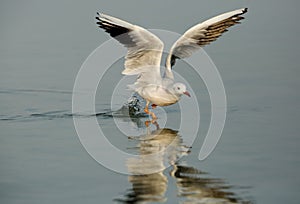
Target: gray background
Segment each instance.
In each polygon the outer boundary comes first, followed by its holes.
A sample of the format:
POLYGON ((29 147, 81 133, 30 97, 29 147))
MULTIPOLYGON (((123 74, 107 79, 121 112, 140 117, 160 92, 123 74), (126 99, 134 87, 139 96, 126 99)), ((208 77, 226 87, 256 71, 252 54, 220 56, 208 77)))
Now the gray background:
MULTIPOLYGON (((2 203, 110 203, 115 197, 122 196, 129 187, 127 176, 114 173, 96 163, 85 151, 77 138, 71 117, 65 117, 71 110, 71 92, 76 75, 82 63, 91 52, 110 37, 97 28, 94 18, 97 11, 113 15, 147 28, 163 29, 182 33, 192 25, 220 13, 243 7, 250 8, 244 21, 205 49, 218 68, 224 81, 228 102, 228 115, 223 135, 214 153, 205 162, 198 162, 197 155, 201 145, 200 141, 196 142, 190 155, 184 160, 191 165, 207 172, 214 177, 223 178, 231 185, 242 186, 231 191, 258 203, 300 203, 299 191, 300 183, 298 174, 300 169, 299 151, 299 78, 300 74, 298 61, 299 53, 299 1, 294 0, 253 1, 173 1, 169 0, 161 1, 73 1, 1 0, 0 5, 0 119, 0 199, 2 203)), ((178 203, 174 185, 170 181, 167 193, 168 203, 178 203)), ((99 102, 99 111, 108 107, 99 102)), ((110 121, 102 121, 109 127, 110 121)))

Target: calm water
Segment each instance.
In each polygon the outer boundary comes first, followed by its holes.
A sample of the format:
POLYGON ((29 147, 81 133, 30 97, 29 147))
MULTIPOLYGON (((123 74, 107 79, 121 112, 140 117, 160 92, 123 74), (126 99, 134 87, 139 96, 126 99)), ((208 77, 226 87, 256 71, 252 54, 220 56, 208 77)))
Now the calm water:
MULTIPOLYGON (((299 203, 300 172, 299 146, 300 88, 298 59, 300 51, 297 39, 300 33, 297 20, 299 3, 295 1, 272 1, 261 3, 249 1, 222 3, 216 0, 204 3, 194 2, 188 5, 181 1, 165 1, 156 6, 151 3, 121 4, 116 1, 105 2, 97 1, 82 2, 66 1, 31 1, 1 1, 0 6, 1 41, 0 56, 0 197, 1 203, 132 203, 136 202, 147 203, 163 202, 168 203, 195 203, 200 200, 204 203, 299 203), (175 31, 181 33, 194 23, 219 13, 244 6, 249 7, 249 12, 241 25, 234 28, 219 40, 205 49, 219 69, 226 89, 228 104, 228 113, 223 135, 214 152, 204 162, 197 159, 210 120, 208 92, 200 79, 198 88, 193 91, 199 95, 201 115, 201 124, 198 136, 191 148, 186 145, 189 135, 185 135, 178 131, 180 113, 177 104, 165 109, 170 119, 163 128, 163 121, 158 120, 159 127, 152 125, 147 129, 144 123, 147 119, 143 116, 132 120, 126 117, 112 117, 110 110, 109 87, 109 80, 99 87, 104 91, 96 96, 96 111, 100 113, 97 117, 99 124, 108 135, 109 141, 120 149, 140 155, 141 159, 124 161, 124 165, 129 172, 147 171, 153 167, 142 160, 144 155, 164 148, 173 141, 171 149, 152 161, 153 165, 162 165, 166 162, 172 166, 163 171, 145 176, 129 176, 116 173, 105 168, 92 159, 82 146, 75 131, 71 109, 73 83, 82 63, 91 52, 108 38, 104 33, 98 30, 93 19, 97 10, 118 16, 149 28, 158 28, 175 31), (132 129, 132 136, 139 137, 129 138, 116 129, 115 121, 132 129), (142 140, 148 130, 148 136, 157 136, 151 140, 142 140), (170 5, 175 6, 171 12, 170 5)), ((122 68, 122 60, 115 64, 116 71, 107 74, 118 79, 122 68)), ((179 71, 185 64, 179 62, 175 69, 179 71)), ((120 107, 127 100, 124 95, 124 101, 120 101, 120 107)))

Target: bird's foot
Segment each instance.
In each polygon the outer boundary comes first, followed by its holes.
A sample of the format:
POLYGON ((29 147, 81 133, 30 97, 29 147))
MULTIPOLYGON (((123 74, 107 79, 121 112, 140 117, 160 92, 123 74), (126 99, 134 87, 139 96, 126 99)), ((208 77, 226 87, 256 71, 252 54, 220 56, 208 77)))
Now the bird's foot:
POLYGON ((145 121, 145 125, 147 128, 151 125, 149 124, 154 124, 158 130, 159 128, 159 124, 158 124, 156 119, 151 119, 153 120, 149 120, 145 121))
POLYGON ((152 123, 150 122, 152 121, 148 120, 146 121, 145 122, 145 126, 148 127, 150 127, 148 126, 152 123))

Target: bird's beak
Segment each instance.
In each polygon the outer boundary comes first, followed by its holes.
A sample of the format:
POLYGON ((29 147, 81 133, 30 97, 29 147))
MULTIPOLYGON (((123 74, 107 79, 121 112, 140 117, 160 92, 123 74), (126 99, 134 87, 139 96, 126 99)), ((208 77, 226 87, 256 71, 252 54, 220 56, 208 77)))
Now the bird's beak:
POLYGON ((186 91, 184 92, 182 93, 188 96, 191 97, 190 93, 188 91, 186 91))

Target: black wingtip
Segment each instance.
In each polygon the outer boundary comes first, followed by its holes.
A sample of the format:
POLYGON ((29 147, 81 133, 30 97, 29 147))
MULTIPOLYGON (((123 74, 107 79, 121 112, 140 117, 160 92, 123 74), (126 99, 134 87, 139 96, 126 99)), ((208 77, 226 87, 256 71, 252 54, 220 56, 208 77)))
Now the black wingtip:
POLYGON ((244 8, 243 11, 243 13, 247 13, 248 12, 248 8, 244 8))

